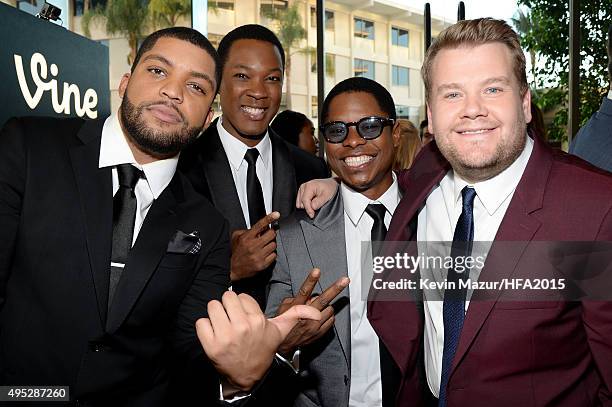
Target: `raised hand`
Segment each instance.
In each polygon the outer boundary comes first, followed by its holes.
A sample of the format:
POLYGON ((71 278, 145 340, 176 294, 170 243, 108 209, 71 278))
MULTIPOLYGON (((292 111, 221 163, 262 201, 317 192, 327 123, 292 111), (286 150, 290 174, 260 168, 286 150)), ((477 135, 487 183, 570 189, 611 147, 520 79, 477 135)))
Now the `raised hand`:
POLYGON ((333 325, 335 320, 333 307, 329 305, 333 299, 347 287, 350 281, 348 277, 343 277, 339 279, 318 296, 312 298, 312 292, 320 277, 320 269, 314 268, 309 274, 303 283, 296 297, 290 298, 286 298, 279 307, 277 315, 282 315, 297 305, 309 304, 321 312, 321 320, 300 320, 293 328, 278 348, 278 352, 286 356, 290 355, 298 347, 306 345, 315 341, 325 334, 333 325))
POLYGON ((250 229, 233 231, 231 239, 232 250, 230 280, 235 281, 254 276, 259 272, 265 270, 276 258, 276 231, 269 226, 281 217, 278 212, 272 212, 261 219, 250 229))
POLYGON ((310 218, 313 218, 316 210, 320 208, 332 198, 336 192, 338 187, 338 182, 333 178, 329 178, 327 179, 318 179, 309 181, 300 185, 296 199, 296 207, 300 209, 304 209, 310 218))

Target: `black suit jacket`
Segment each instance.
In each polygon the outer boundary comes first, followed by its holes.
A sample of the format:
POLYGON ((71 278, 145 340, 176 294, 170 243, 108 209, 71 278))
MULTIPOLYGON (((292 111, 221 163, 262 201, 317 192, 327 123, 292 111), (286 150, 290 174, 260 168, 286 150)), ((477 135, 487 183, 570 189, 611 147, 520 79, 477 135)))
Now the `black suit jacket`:
POLYGON ((151 207, 129 256, 111 307, 107 310, 112 231, 112 181, 110 168, 98 169, 101 133, 104 120, 84 121, 77 119, 26 118, 9 120, 0 134, 0 306, 0 380, 2 384, 70 386, 70 397, 92 405, 143 406, 173 405, 167 391, 169 372, 172 366, 202 376, 198 393, 212 401, 218 398, 218 377, 199 346, 194 325, 196 319, 205 315, 208 300, 219 299, 228 286, 230 251, 227 224, 209 202, 194 191, 189 183, 178 173, 151 207), (177 231, 200 233, 202 248, 197 254, 167 252, 168 245, 177 231))
MULTIPOLYGON (((198 192, 210 199, 213 205, 220 210, 228 221, 230 226, 230 233, 236 230, 247 228, 233 178, 230 165, 217 130, 217 118, 194 144, 181 153, 179 164, 179 170, 186 174, 198 192)), ((283 218, 294 212, 297 186, 312 179, 329 177, 329 171, 324 161, 286 142, 269 127, 269 134, 272 146, 273 174, 273 186, 272 209, 279 212, 283 218)), ((234 291, 248 293, 255 297, 265 310, 265 288, 270 277, 272 267, 255 277, 233 283, 234 291)))

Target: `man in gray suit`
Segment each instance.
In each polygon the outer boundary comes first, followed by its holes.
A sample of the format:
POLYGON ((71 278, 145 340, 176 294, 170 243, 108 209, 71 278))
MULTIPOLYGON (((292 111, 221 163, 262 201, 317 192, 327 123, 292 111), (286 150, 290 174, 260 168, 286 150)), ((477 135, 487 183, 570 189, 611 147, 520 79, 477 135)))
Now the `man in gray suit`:
POLYGON ((341 186, 333 199, 311 219, 301 210, 282 222, 277 237, 277 261, 270 284, 267 313, 273 316, 288 303, 287 297, 302 298, 313 289, 307 285, 318 278, 317 288, 331 287, 313 302, 321 302, 323 321, 309 331, 301 325, 296 326, 278 351, 288 356, 299 347, 298 394, 292 401, 295 406, 363 407, 392 406, 400 372, 373 330, 366 316, 366 299, 372 265, 372 241, 383 241, 390 219, 401 197, 392 168, 395 148, 400 140, 393 99, 387 90, 375 82, 365 78, 350 78, 336 85, 328 95, 322 107, 321 130, 326 140, 325 146, 329 164, 341 181, 341 186), (325 319, 330 290, 347 282, 346 277, 351 279, 350 287, 345 287, 334 305, 335 317, 325 319))
POLYGON ((570 147, 569 152, 582 158, 594 165, 608 171, 612 172, 612 25, 610 25, 608 33, 607 51, 608 57, 608 69, 610 89, 607 95, 603 100, 600 108, 580 130, 573 141, 570 147))

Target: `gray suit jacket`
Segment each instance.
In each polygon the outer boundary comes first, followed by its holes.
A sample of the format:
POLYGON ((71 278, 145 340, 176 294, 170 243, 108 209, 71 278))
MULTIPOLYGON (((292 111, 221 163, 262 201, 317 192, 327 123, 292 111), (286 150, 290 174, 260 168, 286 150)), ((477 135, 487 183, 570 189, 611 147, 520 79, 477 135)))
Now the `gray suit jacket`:
MULTIPOLYGON (((298 211, 282 221, 277 237, 277 262, 271 279, 266 311, 267 315, 275 315, 279 305, 285 297, 294 297, 305 279, 314 266, 321 269, 321 278, 314 292, 320 293, 340 277, 347 276, 347 270, 343 207, 341 195, 338 191, 334 198, 320 209, 315 219, 311 219, 302 211, 298 211)), ((347 287, 335 300, 336 316, 334 329, 318 341, 303 348, 300 359, 299 393, 293 405, 297 407, 343 407, 348 405, 350 380, 350 328, 349 293, 347 287)))
POLYGON ((600 108, 579 131, 577 135, 574 139, 570 147, 569 152, 582 158, 594 165, 607 171, 612 172, 612 100, 604 97, 600 108))

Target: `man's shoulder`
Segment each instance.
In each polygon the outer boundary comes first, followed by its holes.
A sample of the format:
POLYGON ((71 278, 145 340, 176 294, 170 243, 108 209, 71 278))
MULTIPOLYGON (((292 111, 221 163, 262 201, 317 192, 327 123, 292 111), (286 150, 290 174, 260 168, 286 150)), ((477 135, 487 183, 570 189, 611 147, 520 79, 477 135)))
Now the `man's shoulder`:
POLYGON ((80 118, 62 118, 42 116, 26 116, 22 117, 14 117, 9 119, 4 125, 5 131, 17 131, 22 133, 26 136, 45 135, 56 135, 64 137, 77 134, 87 121, 80 118))

